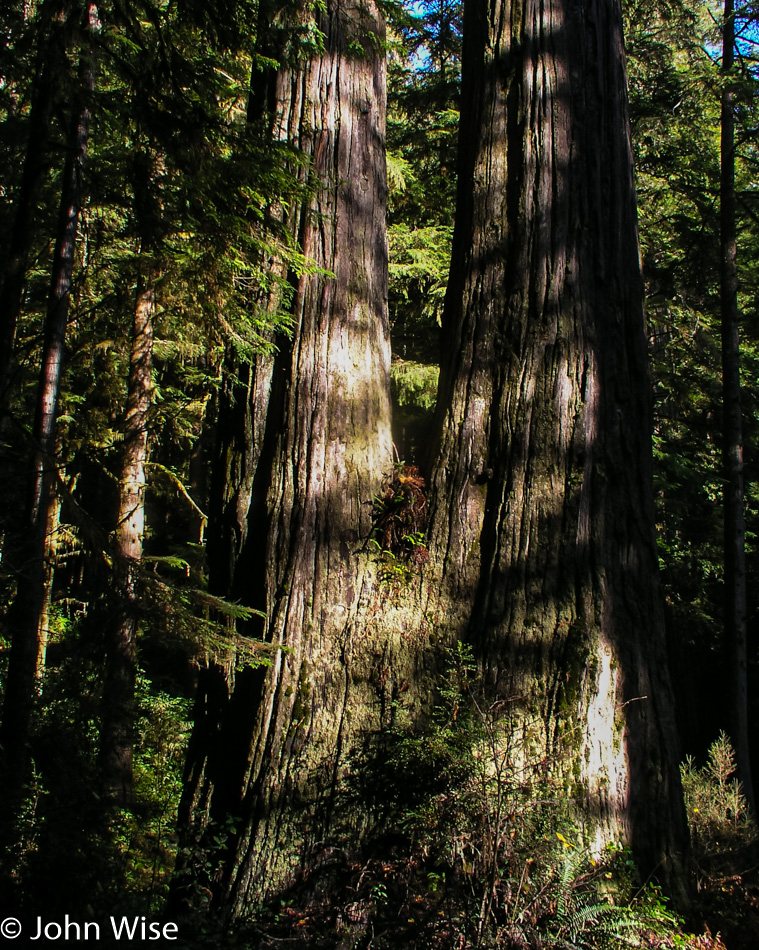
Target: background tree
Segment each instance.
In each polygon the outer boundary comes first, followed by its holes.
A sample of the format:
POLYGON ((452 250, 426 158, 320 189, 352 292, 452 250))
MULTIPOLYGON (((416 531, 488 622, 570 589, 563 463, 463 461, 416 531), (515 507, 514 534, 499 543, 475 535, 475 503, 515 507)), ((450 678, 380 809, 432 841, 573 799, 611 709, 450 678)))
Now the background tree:
MULTIPOLYGON (((65 88, 67 68, 66 55, 72 32, 72 21, 76 22, 80 14, 78 5, 51 1, 42 5, 38 15, 25 23, 21 10, 15 5, 8 11, 6 51, 22 48, 29 33, 35 42, 34 70, 21 175, 13 201, 13 219, 8 246, 5 250, 6 262, 0 298, 0 400, 4 406, 9 385, 16 329, 21 308, 24 285, 35 233, 34 225, 40 188, 49 162, 49 142, 52 114, 60 88, 65 88)), ((6 121, 10 124, 23 122, 22 92, 19 87, 19 77, 13 75, 19 64, 7 57, 3 74, 5 92, 8 99, 6 106, 6 121)), ((12 162, 16 157, 10 149, 5 158, 12 162)))
MULTIPOLYGON (((146 819, 166 834, 165 808, 176 809, 176 800, 157 806, 155 788, 146 789, 146 777, 156 774, 145 738, 145 710, 167 707, 166 735, 176 744, 168 757, 176 767, 183 724, 181 694, 190 689, 197 654, 229 647, 228 616, 247 613, 207 594, 197 521, 206 499, 191 492, 191 448, 203 444, 224 347, 230 339, 246 354, 259 350, 277 315, 249 305, 258 292, 261 258, 276 253, 297 271, 303 258, 263 223, 268 203, 291 186, 279 153, 246 123, 246 100, 253 60, 249 44, 253 22, 244 6, 158 9, 148 3, 123 6, 98 34, 100 81, 94 95, 97 118, 89 144, 89 195, 79 214, 77 239, 69 245, 72 282, 58 408, 58 440, 49 470, 60 491, 64 509, 54 583, 52 663, 45 672, 45 700, 29 706, 30 742, 23 752, 34 760, 34 778, 16 815, 3 817, 14 844, 4 860, 5 883, 17 891, 30 873, 41 890, 62 871, 60 862, 81 829, 65 819, 66 804, 85 796, 82 821, 91 823, 86 848, 72 844, 81 881, 93 875, 112 855, 122 853, 121 887, 134 868, 129 830, 146 819), (130 808, 121 811, 81 790, 101 786, 109 759, 128 760, 135 741, 135 796, 130 808), (153 346, 145 350, 130 393, 131 332, 137 298, 149 300, 155 291, 161 304, 147 321, 153 346), (126 468, 138 471, 121 511, 144 515, 144 530, 119 531, 119 481, 126 468), (127 648, 106 664, 106 632, 125 631, 127 648), (125 540, 130 554, 138 547, 143 558, 131 558, 126 599, 113 596, 123 578, 125 540), (26 807, 37 809, 33 832, 25 824, 26 807), (153 173, 143 164, 147 153, 157 156, 153 173), (40 858, 29 872, 30 851, 40 858), (147 291, 140 279, 152 274, 147 291)), ((23 436, 28 419, 30 381, 38 369, 39 272, 46 259, 31 268, 15 352, 17 377, 9 409, 20 458, 29 450, 23 436)), ((17 560, 8 557, 7 539, 21 527, 12 505, 3 512, 3 578, 8 597, 20 605, 17 560)), ((166 875, 172 856, 162 842, 150 859, 166 875)), ((112 771, 105 784, 115 786, 120 803, 130 798, 128 784, 112 771)), ((22 461, 2 472, 9 488, 22 461)), ((60 887, 60 900, 80 900, 70 889, 60 887)), ((34 244, 43 244, 40 220, 34 244)), ((4 676, 6 704, 12 691, 4 676)))
MULTIPOLYGON (((722 729, 731 729, 729 712, 733 664, 725 633, 724 547, 722 443, 723 438, 722 381, 716 369, 721 363, 719 230, 720 226, 720 102, 722 83, 714 57, 722 44, 713 10, 676 3, 655 6, 640 3, 626 7, 636 175, 650 339, 654 373, 654 426, 658 543, 666 597, 667 628, 678 703, 679 725, 685 749, 701 758, 722 729)), ((748 368, 743 377, 746 431, 747 515, 749 525, 754 515, 753 408, 755 404, 756 305, 752 287, 754 236, 751 159, 755 142, 748 10, 739 19, 736 64, 732 76, 736 127, 737 237, 743 252, 736 261, 743 281, 739 294, 742 322, 741 358, 748 368)), ((753 577, 755 558, 754 536, 747 532, 747 573, 753 577)), ((749 582, 748 624, 753 627, 756 609, 749 582)))
POLYGON ((723 410, 723 464, 725 476, 724 502, 725 610, 726 614, 725 635, 731 673, 731 732, 735 745, 739 772, 749 805, 754 812, 755 806, 750 762, 748 728, 747 622, 743 439, 741 399, 735 180, 735 116, 736 98, 733 80, 736 34, 734 0, 725 0, 722 28, 722 61, 723 87, 721 97, 720 241, 721 251, 720 294, 721 301, 723 410))
POLYGON ((91 101, 94 88, 94 61, 91 36, 98 23, 94 2, 86 2, 81 11, 82 40, 79 61, 79 82, 72 109, 67 158, 63 174, 58 230, 56 234, 50 293, 44 329, 44 339, 33 434, 34 458, 29 484, 24 526, 25 538, 21 545, 19 584, 16 600, 15 627, 3 710, 2 737, 5 752, 8 784, 14 786, 28 778, 29 764, 27 747, 43 623, 50 594, 49 576, 45 570, 54 502, 56 422, 80 211, 83 200, 83 167, 88 145, 91 101))

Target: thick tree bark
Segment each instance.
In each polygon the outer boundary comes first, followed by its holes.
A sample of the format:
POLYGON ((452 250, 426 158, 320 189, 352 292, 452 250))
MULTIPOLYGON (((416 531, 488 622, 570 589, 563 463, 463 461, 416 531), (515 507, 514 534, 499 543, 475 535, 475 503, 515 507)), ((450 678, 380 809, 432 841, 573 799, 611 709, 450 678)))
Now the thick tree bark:
POLYGON ((83 13, 83 37, 79 69, 80 90, 72 114, 72 126, 62 186, 59 225, 53 260, 51 290, 44 330, 43 350, 33 434, 35 450, 23 530, 22 558, 14 609, 13 631, 2 723, 2 742, 11 783, 20 785, 25 779, 29 763, 27 746, 34 698, 41 623, 44 616, 46 589, 45 557, 49 547, 47 535, 51 505, 55 504, 52 488, 55 477, 55 447, 56 415, 60 386, 80 209, 83 191, 82 178, 89 134, 91 97, 94 89, 94 62, 90 35, 95 23, 95 4, 88 0, 83 13))
POLYGON ((723 385, 723 428, 725 591, 725 638, 729 676, 730 735, 736 752, 739 778, 752 811, 756 813, 751 770, 748 734, 746 565, 742 418, 741 401, 736 218, 734 125, 735 93, 732 81, 735 40, 735 13, 733 0, 725 0, 724 9, 722 70, 724 83, 721 98, 721 167, 720 200, 722 363, 723 385))
POLYGON ((612 840, 630 842, 643 870, 669 877, 678 891, 688 835, 679 785, 676 733, 666 663, 654 534, 648 374, 620 11, 615 0, 511 4, 508 0, 472 1, 465 6, 461 144, 456 228, 444 323, 444 349, 439 398, 441 435, 431 491, 431 549, 445 553, 441 589, 448 616, 471 611, 469 629, 493 696, 507 701, 524 764, 548 762, 574 803, 587 840, 599 849, 612 840))
POLYGON ((124 449, 119 485, 119 500, 115 552, 116 558, 117 604, 114 621, 107 631, 107 649, 100 743, 101 780, 108 800, 123 806, 129 804, 133 796, 134 711, 136 674, 136 642, 138 622, 138 573, 142 557, 145 526, 145 467, 148 444, 148 414, 152 403, 155 294, 153 274, 140 275, 136 294, 127 399, 124 426, 124 449))
POLYGON ((493 0, 467 5, 458 215, 446 319, 429 569, 408 588, 402 606, 382 587, 358 547, 370 530, 370 499, 390 461, 385 340, 381 64, 371 51, 362 59, 347 51, 358 13, 335 4, 324 18, 325 54, 299 70, 279 70, 279 136, 305 148, 320 186, 302 221, 303 250, 336 278, 306 277, 299 282, 293 343, 260 369, 271 378, 250 432, 259 454, 245 481, 244 515, 225 582, 267 613, 266 638, 290 651, 275 653, 272 668, 229 676, 211 670, 199 695, 182 810, 187 846, 200 845, 199 877, 222 916, 241 917, 262 897, 279 892, 338 847, 354 853, 371 820, 365 805, 340 799, 340 785, 360 744, 387 724, 400 697, 413 716, 428 702, 441 646, 468 632, 478 651, 490 692, 513 712, 513 742, 524 764, 539 763, 565 788, 592 846, 620 839, 631 842, 640 864, 677 884, 688 835, 679 790, 674 722, 666 669, 654 539, 646 352, 619 9, 609 1, 512 7, 493 0))
POLYGON ((338 833, 333 812, 337 783, 353 738, 372 722, 378 727, 381 707, 371 675, 393 647, 356 626, 357 613, 379 603, 371 566, 361 548, 371 529, 371 500, 391 462, 384 135, 385 101, 384 27, 375 5, 338 2, 318 17, 325 52, 306 63, 279 69, 274 139, 291 143, 309 157, 313 196, 300 213, 299 238, 304 254, 334 276, 307 275, 297 280, 293 308, 295 326, 292 340, 252 368, 238 407, 247 419, 252 445, 229 500, 237 527, 227 535, 220 587, 267 613, 264 636, 275 648, 271 667, 237 673, 231 686, 219 669, 209 671, 199 697, 182 809, 188 835, 201 837, 209 821, 222 824, 231 816, 241 819, 212 886, 217 907, 226 915, 241 916, 253 898, 279 890, 338 833))
POLYGON ((225 360, 218 408, 216 445, 212 468, 209 514, 208 551, 210 590, 215 594, 248 603, 252 568, 248 560, 256 545, 248 543, 254 482, 257 471, 260 479, 259 463, 263 449, 274 362, 274 357, 261 357, 252 365, 242 363, 230 352, 225 360))

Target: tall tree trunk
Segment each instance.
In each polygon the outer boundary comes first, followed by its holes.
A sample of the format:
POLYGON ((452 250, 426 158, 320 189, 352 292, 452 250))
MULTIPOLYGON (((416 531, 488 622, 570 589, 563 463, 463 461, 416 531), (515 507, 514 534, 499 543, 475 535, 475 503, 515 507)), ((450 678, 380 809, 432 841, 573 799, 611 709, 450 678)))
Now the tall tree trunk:
POLYGON ((38 30, 38 46, 29 119, 28 139, 19 189, 14 201, 14 220, 0 295, 0 404, 4 406, 11 375, 12 357, 18 319, 21 308, 28 258, 33 238, 37 197, 49 159, 47 150, 51 118, 58 89, 64 83, 63 74, 67 66, 65 32, 72 5, 71 0, 46 0, 40 12, 38 30))
POLYGON ((620 9, 617 1, 469 2, 465 6, 463 76, 457 211, 450 281, 446 300, 439 405, 440 443, 432 477, 430 549, 446 553, 440 586, 448 614, 472 612, 468 627, 493 696, 509 701, 513 736, 526 764, 548 762, 574 803, 587 840, 599 849, 611 841, 627 841, 644 871, 670 877, 677 891, 688 838, 678 774, 678 754, 671 691, 666 669, 662 607, 657 574, 651 468, 649 385, 620 9))
POLYGON ((124 424, 124 448, 119 485, 119 503, 116 534, 116 565, 117 597, 114 621, 107 631, 107 649, 100 743, 101 778, 107 799, 121 806, 129 804, 133 796, 133 763, 136 667, 136 641, 138 622, 138 572, 142 558, 145 523, 145 465, 147 458, 148 431, 147 418, 152 403, 155 296, 153 274, 146 274, 139 277, 135 305, 126 410, 124 424))
POLYGON ((209 674, 199 695, 182 810, 190 837, 234 815, 242 819, 213 885, 217 907, 232 916, 242 915, 254 895, 272 893, 289 882, 298 864, 307 863, 331 832, 337 782, 352 735, 380 708, 370 674, 388 650, 368 632, 354 629, 357 612, 378 596, 372 581, 372 566, 360 550, 371 529, 371 500, 391 462, 387 299, 386 184, 384 149, 385 87, 384 26, 374 4, 333 3, 316 24, 324 36, 324 53, 298 67, 279 69, 274 138, 292 143, 309 157, 313 196, 300 214, 299 237, 304 255, 335 276, 305 275, 297 283, 293 306, 295 325, 292 340, 253 367, 246 387, 257 399, 243 398, 238 405, 247 416, 256 455, 238 480, 242 489, 231 500, 239 527, 227 543, 223 567, 228 592, 244 592, 245 602, 266 612, 265 638, 275 647, 270 668, 238 672, 231 687, 218 669, 209 674))
POLYGON ((723 397, 724 536, 725 564, 725 639, 730 680, 730 733, 736 753, 739 777, 752 811, 756 813, 751 770, 748 734, 746 565, 742 417, 741 402, 736 219, 734 119, 735 97, 733 78, 735 35, 735 19, 734 0, 725 0, 723 30, 721 125, 720 239, 721 243, 721 318, 723 397))
POLYGON ((94 3, 89 0, 84 7, 79 73, 79 91, 72 115, 72 125, 62 187, 59 224, 53 261, 51 291, 45 323, 42 360, 33 433, 35 450, 23 528, 22 564, 14 607, 14 620, 1 735, 11 784, 20 785, 25 779, 29 763, 27 746, 34 698, 41 623, 45 601, 45 556, 48 550, 47 527, 50 520, 50 508, 54 501, 52 487, 55 477, 55 443, 56 419, 82 193, 82 179, 90 127, 90 104, 94 86, 94 64, 91 36, 96 16, 94 3))

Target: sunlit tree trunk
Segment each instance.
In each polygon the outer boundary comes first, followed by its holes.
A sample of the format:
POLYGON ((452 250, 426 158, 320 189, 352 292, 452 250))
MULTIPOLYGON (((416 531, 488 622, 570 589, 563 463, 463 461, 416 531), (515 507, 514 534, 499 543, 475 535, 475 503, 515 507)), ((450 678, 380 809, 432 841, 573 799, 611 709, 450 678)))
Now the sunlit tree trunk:
POLYGON ((124 448, 119 484, 119 499, 115 551, 115 577, 117 585, 113 620, 107 631, 107 652, 103 699, 100 754, 102 782, 108 799, 120 805, 127 805, 133 797, 133 765, 136 665, 136 644, 138 624, 138 574, 142 558, 145 527, 145 466, 148 448, 148 414, 152 403, 155 294, 153 275, 149 273, 140 276, 137 289, 133 325, 128 388, 124 427, 124 448))
POLYGON ((433 468, 431 549, 445 553, 441 589, 449 618, 459 612, 479 655, 490 695, 508 703, 513 742, 527 765, 546 766, 574 805, 587 842, 598 848, 618 839, 630 843, 641 866, 679 884, 687 832, 678 775, 678 754, 670 684, 666 670, 662 605, 657 574, 651 467, 649 385, 620 11, 615 0, 591 0, 587 4, 491 1, 465 5, 461 141, 456 229, 446 305, 439 405, 441 440, 433 468))
POLYGON ((742 415, 741 402, 736 221, 734 116, 735 96, 732 75, 734 63, 735 31, 735 13, 733 0, 724 1, 721 114, 721 171, 720 196, 722 374, 723 378, 723 467, 724 471, 725 627, 729 682, 730 733, 736 752, 739 776, 751 808, 755 812, 748 734, 746 565, 742 415))
POLYGON ((38 625, 36 671, 36 675, 38 679, 42 677, 45 667, 47 649, 51 628, 53 601, 53 586, 58 549, 60 529, 60 519, 61 501, 56 487, 52 485, 50 502, 47 507, 47 521, 45 529, 45 537, 46 541, 43 563, 41 608, 38 625))
POLYGON ((23 782, 29 765, 27 746, 35 691, 35 681, 40 644, 40 632, 47 595, 45 557, 49 550, 48 528, 51 506, 55 504, 53 486, 56 475, 55 448, 56 420, 79 220, 83 191, 82 179, 90 127, 90 104, 94 86, 94 64, 90 35, 95 23, 95 4, 89 1, 84 8, 79 74, 80 87, 73 112, 69 146, 63 177, 58 231, 53 260, 51 291, 46 319, 33 436, 35 450, 24 522, 17 593, 13 612, 12 641, 3 714, 2 737, 8 771, 14 782, 23 782))

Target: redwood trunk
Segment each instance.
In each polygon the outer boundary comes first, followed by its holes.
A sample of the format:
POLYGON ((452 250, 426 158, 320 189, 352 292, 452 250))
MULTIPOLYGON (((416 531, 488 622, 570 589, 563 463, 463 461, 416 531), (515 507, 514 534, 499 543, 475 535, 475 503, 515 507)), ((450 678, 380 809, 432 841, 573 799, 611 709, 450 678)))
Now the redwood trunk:
POLYGON ((458 607, 479 653, 491 695, 508 703, 514 740, 525 765, 548 769, 574 805, 587 842, 599 850, 612 840, 630 842, 643 870, 668 877, 677 890, 688 836, 679 785, 676 733, 665 661, 663 615, 657 575, 651 470, 649 387, 620 9, 612 0, 473 3, 465 6, 461 144, 456 229, 444 324, 444 351, 439 398, 440 450, 434 467, 431 548, 445 553, 441 601, 458 607))
POLYGON ((642 865, 676 879, 688 834, 679 791, 674 723, 666 671, 654 541, 646 352, 619 9, 599 0, 580 11, 557 0, 547 10, 530 3, 516 11, 495 0, 466 7, 462 148, 457 226, 445 328, 447 348, 441 386, 440 453, 434 467, 431 563, 399 605, 361 550, 370 527, 370 500, 389 464, 382 140, 382 63, 370 49, 358 60, 348 44, 360 15, 335 6, 319 25, 326 36, 325 54, 298 71, 279 70, 279 134, 309 153, 318 190, 301 220, 302 249, 336 278, 309 276, 297 285, 295 338, 261 371, 272 374, 253 431, 259 457, 249 478, 245 555, 246 602, 267 612, 266 638, 289 651, 274 653, 272 669, 238 673, 232 686, 219 668, 208 676, 199 697, 183 806, 187 844, 201 844, 194 870, 224 917, 240 917, 340 849, 354 856, 371 819, 366 805, 340 795, 353 753, 389 720, 400 702, 414 717, 428 700, 440 647, 467 632, 477 646, 489 688, 514 714, 512 741, 525 763, 547 768, 575 805, 589 842, 600 849, 611 840, 631 841, 642 865))
POLYGON ((107 633, 107 649, 100 751, 102 780, 106 796, 118 805, 127 805, 133 797, 134 712, 136 673, 136 642, 138 623, 138 573, 142 557, 145 526, 145 465, 147 458, 148 432, 147 418, 152 402, 153 381, 152 377, 154 332, 155 294, 153 280, 149 276, 139 279, 134 315, 127 401, 124 425, 124 451, 119 486, 119 505, 115 544, 117 595, 114 621, 107 633))
POLYGON ((725 0, 724 10, 722 71, 724 83, 721 100, 721 173, 720 196, 722 371, 723 377, 723 423, 725 606, 725 637, 730 683, 729 698, 730 733, 736 753, 739 777, 751 809, 755 813, 748 735, 746 558, 745 547, 744 474, 741 400, 736 217, 734 120, 735 98, 732 75, 734 63, 735 31, 734 0, 725 0))
MULTIPOLYGON (((361 548, 371 529, 371 498, 391 464, 384 131, 385 99, 384 27, 374 3, 360 5, 333 3, 317 20, 324 37, 324 53, 296 68, 281 67, 276 86, 275 138, 295 145, 309 157, 313 198, 301 210, 298 234, 304 254, 333 275, 304 275, 295 286, 293 339, 252 368, 240 406, 254 444, 243 471, 224 462, 224 472, 236 472, 221 570, 226 589, 267 614, 264 636, 274 648, 271 668, 239 672, 230 687, 220 669, 208 673, 199 699, 183 807, 189 835, 213 837, 231 814, 241 820, 211 884, 216 905, 227 916, 243 916, 255 898, 278 891, 330 841, 339 839, 334 810, 338 782, 356 735, 380 717, 379 689, 370 683, 372 667, 380 667, 388 644, 355 625, 358 612, 379 601, 371 566, 361 548)), ((355 813, 347 821, 361 824, 355 813)))

